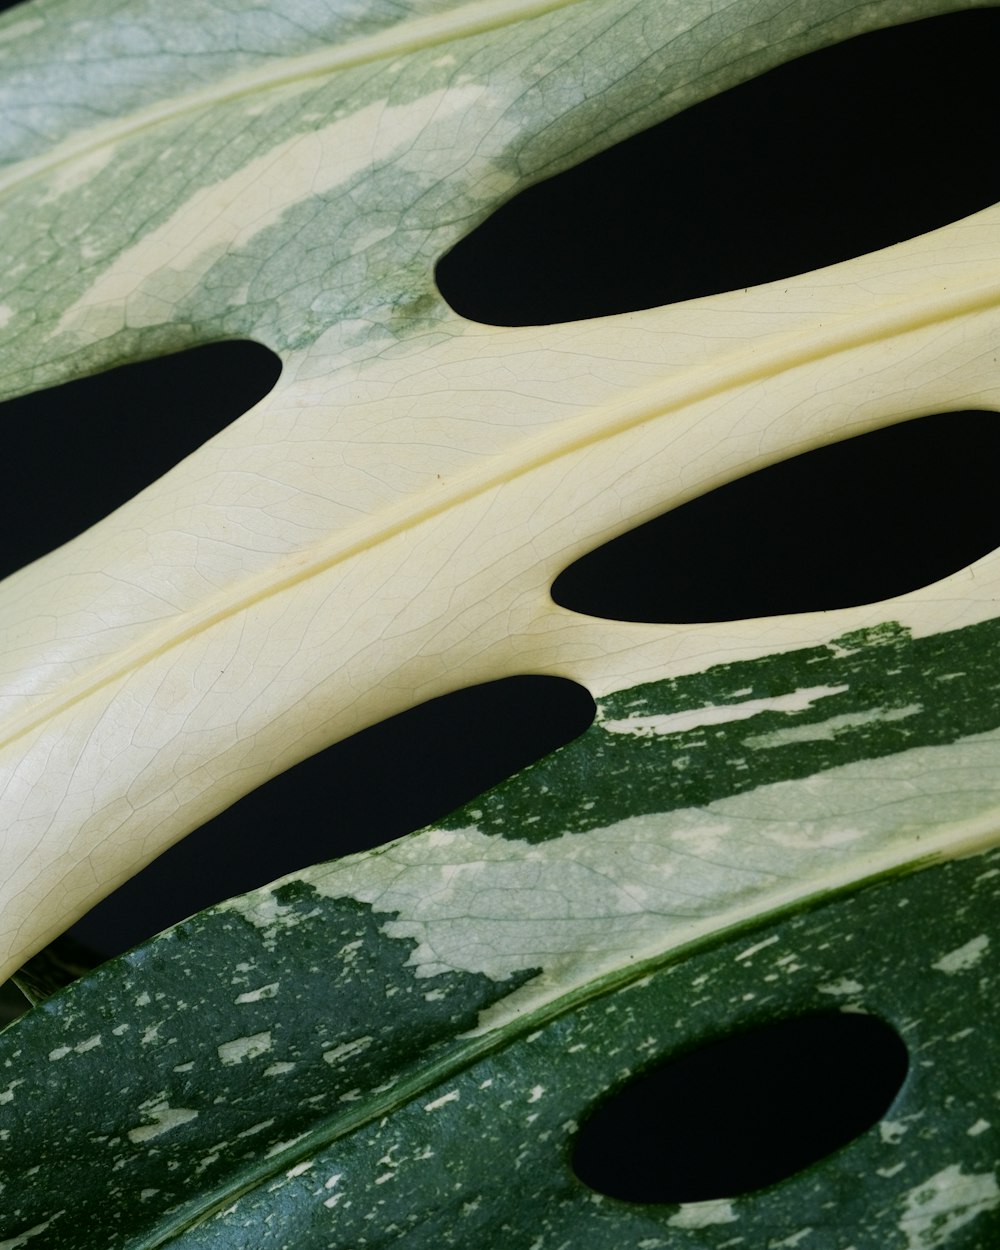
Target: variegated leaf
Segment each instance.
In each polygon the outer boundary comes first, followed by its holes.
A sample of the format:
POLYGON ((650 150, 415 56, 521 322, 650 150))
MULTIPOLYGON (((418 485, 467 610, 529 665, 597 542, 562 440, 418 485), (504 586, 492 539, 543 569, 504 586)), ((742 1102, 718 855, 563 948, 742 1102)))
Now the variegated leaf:
POLYGON ((525 1247, 698 1245, 979 1247, 995 1236, 1000 1194, 989 1112, 997 1067, 989 946, 995 905, 997 556, 892 602, 723 625, 647 626, 588 618, 553 604, 548 587, 568 561, 652 515, 797 451, 934 410, 997 406, 998 219, 996 207, 884 251, 766 286, 597 320, 512 329, 471 323, 450 310, 433 283, 434 261, 510 195, 656 120, 798 54, 876 27, 961 6, 953 3, 593 0, 342 6, 303 0, 279 13, 37 0, 0 20, 0 70, 7 85, 0 198, 7 263, 0 326, 4 395, 219 338, 254 337, 281 356, 282 379, 261 403, 105 521, 5 581, 2 589, 3 973, 10 973, 114 886, 247 790, 338 737, 455 686, 530 670, 574 677, 596 695, 599 719, 583 738, 439 824, 372 854, 326 865, 203 914, 58 994, 4 1034, 2 1247, 500 1244, 525 1247), (776 1191, 693 1206, 637 1209, 594 1200, 566 1161, 580 1120, 611 1083, 712 1033, 831 1003, 886 1015, 919 1053, 892 1121, 776 1191))

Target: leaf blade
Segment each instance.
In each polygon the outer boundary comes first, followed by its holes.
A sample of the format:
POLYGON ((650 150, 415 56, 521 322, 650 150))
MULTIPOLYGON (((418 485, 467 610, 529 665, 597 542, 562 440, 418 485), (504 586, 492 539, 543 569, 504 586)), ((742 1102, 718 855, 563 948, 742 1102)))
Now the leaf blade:
MULTIPOLYGON (((757 290, 596 322, 504 332, 470 325, 448 311, 432 287, 434 256, 515 189, 751 70, 858 29, 850 5, 829 2, 811 25, 774 2, 766 41, 748 38, 760 9, 586 3, 448 42, 472 77, 461 83, 430 44, 389 62, 380 54, 303 86, 302 65, 277 69, 268 92, 201 101, 167 95, 155 126, 122 125, 13 173, 5 203, 16 272, 0 330, 11 356, 8 392, 211 336, 254 333, 283 352, 286 377, 271 398, 112 518, 4 584, 3 626, 14 645, 6 692, 5 825, 12 830, 3 914, 11 967, 151 855, 276 770, 369 721, 458 684, 531 668, 583 679, 602 700, 603 717, 582 746, 483 801, 502 831, 480 829, 471 809, 376 855, 322 867, 194 919, 44 1004, 0 1040, 7 1061, 46 1073, 46 1113, 15 1075, 0 1100, 23 1136, 4 1140, 25 1195, 0 1236, 54 1246, 100 1235, 128 1246, 242 1244, 249 1220, 286 1219, 308 1245, 359 1237, 335 1186, 312 1192, 311 1148, 355 1150, 370 1204, 396 1183, 389 1138, 474 1104, 452 1094, 478 1061, 530 1066, 535 1024, 558 1030, 638 989, 639 973, 681 968, 748 936, 732 964, 787 925, 897 894, 895 880, 845 900, 841 892, 996 842, 995 724, 988 719, 997 558, 892 604, 777 619, 659 629, 579 618, 550 604, 547 586, 566 560, 650 514, 790 452, 859 430, 956 402, 995 405, 996 209, 874 256, 757 290), (555 769, 571 795, 618 748, 630 783, 590 827, 577 828, 549 797, 555 769), (661 785, 651 809, 637 798, 647 750, 659 785, 705 727, 723 726, 721 752, 685 791, 661 785), (905 644, 940 678, 953 658, 972 659, 971 698, 934 700, 886 666, 905 644), (751 795, 711 788, 730 746, 783 759, 776 776, 761 768, 751 795), (147 1179, 134 1210, 78 1172, 98 1157, 147 1179), (94 1219, 71 1224, 53 1205, 65 1179, 94 1219), (63 1138, 67 1080, 96 1076, 63 1138), (277 1015, 287 955, 306 1005, 277 1015), (60 1180, 32 1178, 41 1150, 56 1157, 60 1180), (875 662, 841 682, 843 651, 875 662), (762 678, 741 706, 739 664, 762 678), (657 75, 672 64, 673 95, 661 98, 657 75), (683 69, 708 35, 699 74, 683 69), (329 969, 331 926, 344 964, 329 969), (144 176, 156 195, 126 194, 144 176), (796 680, 765 683, 786 664, 796 680), (755 823, 757 844, 732 832, 755 823)), ((897 1181, 886 1208, 898 1242, 980 1234, 1000 1203, 986 1139, 954 1121, 917 1178, 897 1181)), ((628 1237, 732 1236, 727 1200, 710 1210, 629 1213, 628 1237)), ((945 924, 929 883, 994 879, 986 861, 964 860, 906 878, 903 889, 925 895, 928 926, 945 924)), ((927 966, 912 966, 921 995, 962 972, 982 929, 927 966)), ((553 1211, 587 1229, 598 1208, 557 1165, 553 1211)), ((370 1205, 379 1238, 410 1236, 370 1205)), ((463 1236, 452 1197, 439 1236, 463 1236)), ((889 22, 903 11, 889 4, 866 11, 865 22, 889 22)), ((614 1073, 596 1064, 585 1074, 591 1094, 614 1073)), ((420 1202, 444 1192, 422 1171, 420 1202)), ((622 1224, 598 1219, 600 1237, 621 1238, 622 1224)))
POLYGON ((232 910, 208 912, 79 983, 3 1035, 0 1048, 39 1055, 44 1084, 30 1097, 14 1083, 7 1092, 22 1135, 4 1139, 5 1175, 16 1179, 43 1145, 53 1171, 18 1188, 26 1205, 4 1233, 50 1224, 41 1246, 90 1246, 97 1232, 128 1248, 243 1244, 276 1225, 303 1247, 353 1245, 363 1229, 380 1244, 441 1244, 474 1228, 487 1238, 503 1227, 547 1229, 612 1247, 696 1228, 699 1245, 713 1246, 733 1235, 732 1223, 794 1233, 817 1207, 817 1192, 838 1194, 835 1235, 862 1234, 881 1244, 947 1218, 968 1231, 951 1244, 978 1245, 1000 1210, 988 1135, 967 1132, 990 1103, 990 1091, 969 1074, 989 1068, 997 1031, 978 1027, 995 1012, 992 975, 981 957, 996 926, 997 858, 994 852, 898 878, 705 941, 676 956, 626 970, 619 980, 472 1037, 457 1032, 469 1007, 505 992, 502 983, 452 973, 420 978, 405 958, 412 941, 379 934, 377 912, 321 897, 290 881, 269 905, 274 929, 232 924, 232 910), (567 1154, 578 1124, 610 1082, 716 1035, 721 1001, 727 1004, 727 1029, 838 1006, 877 1012, 903 1032, 912 1051, 942 1063, 915 1067, 888 1121, 816 1166, 770 1189, 705 1205, 598 1204, 568 1170, 567 1154), (358 960, 377 961, 380 976, 327 966, 306 971, 317 927, 329 952, 329 925, 338 922, 358 960), (144 1197, 126 1209, 91 1184, 97 1151, 112 1175, 124 1171, 144 1197), (88 1222, 61 1223, 54 1209, 69 1199, 88 1222), (308 985, 292 1012, 273 1015, 285 995, 308 985), (66 1083, 80 1092, 67 1124, 66 1083), (192 1002, 192 959, 202 1000, 192 1002), (467 1144, 495 1139, 497 1154, 467 1144), (929 1210, 921 1196, 929 1186, 938 1200, 929 1210), (881 1201, 873 1213, 870 1184, 880 1187, 881 1201), (217 955, 205 979, 206 945, 217 955), (133 1027, 106 1025, 127 1014, 133 1027))

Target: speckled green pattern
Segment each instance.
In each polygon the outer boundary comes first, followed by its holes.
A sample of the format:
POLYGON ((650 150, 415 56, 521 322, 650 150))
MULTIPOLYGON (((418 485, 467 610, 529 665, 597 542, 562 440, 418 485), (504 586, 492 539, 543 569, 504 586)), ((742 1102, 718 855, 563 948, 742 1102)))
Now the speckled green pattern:
MULTIPOLYGON (((423 830, 375 852, 323 865, 205 912, 57 994, 1 1036, 0 1176, 5 1187, 0 1249, 50 1247, 193 1245, 381 1246, 411 1227, 436 1230, 426 1244, 466 1244, 484 1219, 498 1236, 531 1250, 533 1220, 567 1221, 540 1246, 652 1245, 650 1226, 687 1239, 711 1212, 637 1214, 581 1194, 560 1154, 581 1114, 602 1089, 647 1059, 776 1014, 842 1006, 879 1012, 918 1039, 922 1063, 947 1038, 953 1078, 979 1094, 1000 1067, 992 1025, 990 932, 1000 869, 966 860, 849 896, 835 891, 872 877, 871 852, 898 845, 897 872, 920 863, 920 831, 995 810, 1000 774, 991 670, 998 622, 915 641, 894 623, 820 647, 630 689, 602 699, 599 722, 579 741, 466 808, 445 828, 423 830), (525 1159, 511 1174, 548 1187, 501 1208, 517 1224, 497 1231, 492 1140, 525 1159), (776 765, 749 788, 738 771, 725 796, 676 789, 676 774, 703 786, 724 772, 736 739, 776 765), (601 826, 575 827, 553 795, 602 795, 601 826), (670 768, 675 739, 688 757, 701 736, 704 770, 670 768), (336 1176, 369 1176, 370 1186, 341 1207, 336 1176), (561 1094, 519 1101, 518 1084, 561 1094), (811 914, 803 908, 825 894, 838 900, 811 914), (488 830, 467 824, 486 809, 494 815, 488 830), (663 966, 639 993, 628 985, 663 966), (868 777, 866 759, 887 756, 868 777)), ((740 1199, 746 1218, 777 1220, 773 1241, 834 1220, 823 1201, 854 1221, 878 1218, 881 1231, 856 1234, 857 1250, 881 1250, 908 1194, 917 1213, 966 1190, 991 1211, 996 1184, 978 1152, 991 1146, 989 1102, 1000 1088, 970 1108, 961 1134, 944 1101, 925 1112, 918 1129, 856 1144, 848 1172, 824 1171, 822 1202, 797 1180, 764 1199, 740 1199), (847 1181, 859 1168, 892 1199, 877 1208, 847 1181), (886 1175, 909 1148, 908 1168, 886 1175)), ((726 1224, 700 1226, 694 1245, 726 1246, 726 1224)), ((907 1232, 899 1250, 926 1250, 946 1242, 907 1232)), ((917 1066, 904 1098, 928 1098, 917 1066)))
MULTIPOLYGON (((1000 856, 990 854, 899 879, 725 942, 556 1019, 412 1101, 395 1115, 310 1159, 311 1167, 293 1180, 305 1209, 337 1197, 335 1228, 304 1222, 263 1243, 277 1247, 503 1246, 512 1250, 647 1250, 802 1247, 806 1250, 994 1250, 1000 1239, 1000 977, 993 951, 1000 936, 1000 856), (577 1125, 606 1090, 664 1057, 724 1033, 792 1014, 839 1009, 875 1012, 896 1027, 907 1043, 912 1067, 900 1096, 881 1124, 819 1164, 777 1185, 730 1202, 652 1208, 597 1198, 574 1178, 567 1163, 577 1125)), ((249 1197, 216 1222, 247 1237, 247 1246, 265 1234, 249 1197)), ((210 1226, 181 1245, 214 1246, 210 1226)))
MULTIPOLYGON (((594 727, 577 743, 454 816, 374 853, 318 867, 196 917, 56 994, 0 1036, 0 1250, 360 1250, 374 1245, 519 1250, 815 1250, 993 1250, 998 1239, 997 853, 911 872, 929 859, 996 844, 1000 791, 999 621, 915 640, 891 622, 832 642, 818 617, 811 647, 605 694, 594 727), (578 1124, 603 1093, 650 1064, 734 1029, 817 1008, 878 1011, 908 1039, 913 1071, 884 1123, 817 1167, 762 1193, 687 1207, 644 1208, 599 1200, 574 1179, 567 1161, 578 1124)), ((413 634, 403 604, 441 608, 422 555, 372 600, 369 571, 327 598, 323 577, 369 544, 433 549, 468 482, 514 483, 569 410, 619 412, 618 380, 642 406, 654 374, 688 368, 689 344, 637 355, 631 331, 598 366, 570 328, 566 368, 515 376, 488 344, 533 339, 472 328, 450 313, 433 280, 435 260, 514 193, 663 117, 794 56, 875 27, 961 7, 961 0, 696 0, 591 0, 498 11, 491 30, 449 0, 292 2, 277 16, 227 0, 183 0, 169 18, 140 0, 43 0, 0 19, 0 75, 9 86, 0 158, 31 156, 0 171, 0 221, 10 262, 0 317, 0 395, 216 338, 254 336, 283 355, 283 391, 202 456, 212 470, 115 529, 109 546, 79 544, 19 574, 12 623, 15 698, 40 679, 104 762, 123 757, 123 787, 141 797, 129 751, 153 751, 156 784, 206 771, 220 783, 270 760, 269 716, 294 717, 288 742, 319 743, 343 661, 326 605, 360 606, 378 618, 370 639, 403 638, 406 667, 383 670, 366 652, 342 689, 424 690, 430 670, 478 672, 467 655, 413 634), (181 772, 156 735, 181 711, 164 698, 217 670, 187 645, 215 628, 285 701, 201 702, 206 720, 185 719, 181 772), (145 720, 138 735, 116 701, 99 717, 121 743, 74 719, 115 684, 118 659, 150 686, 121 686, 145 720), (275 655, 261 664, 226 625, 242 606, 275 655), (287 613, 276 598, 291 569, 311 596, 287 613), (432 36, 407 20, 452 8, 454 19, 432 36), (253 475, 278 491, 272 503, 245 494, 253 475), (169 653, 176 665, 166 686, 155 663, 169 653), (398 452, 434 446, 426 465, 398 452), (238 738, 197 742, 238 723, 238 738), (504 378, 472 388, 481 366, 504 378)), ((723 387, 738 383, 753 308, 719 327, 723 387)), ((911 611, 927 630, 995 610, 987 597, 911 611)), ((863 327, 814 338, 809 318, 787 327, 816 353, 862 350, 863 327)), ((670 671, 644 650, 635 667, 587 669, 601 690, 670 671)), ((480 649, 476 612, 456 595, 448 625, 480 649)), ((617 490, 599 529, 638 514, 617 490)), ((99 820, 92 787, 65 821, 99 820)), ((967 303, 916 307, 920 318, 969 314, 967 303)), ((486 580, 509 577, 504 553, 475 574, 486 580)), ((759 369, 798 369, 782 346, 759 369)), ((512 537, 533 562, 552 550, 512 537)), ((768 455, 792 443, 772 424, 768 455)), ((159 818, 142 802, 140 840, 159 818)), ((713 481, 751 461, 716 463, 713 481)))
POLYGON ((181 952, 188 926, 129 964, 109 968, 4 1035, 6 1062, 21 1066, 29 1049, 53 1048, 48 1089, 44 1064, 2 1095, 7 1196, 1 1234, 14 1246, 33 1227, 32 1250, 61 1247, 264 1247, 289 1250, 502 1245, 513 1250, 606 1250, 803 1246, 810 1250, 992 1250, 1000 1236, 1000 1018, 1000 976, 992 951, 1000 937, 1000 853, 994 852, 868 888, 678 959, 577 1007, 447 1052, 436 1043, 489 988, 459 979, 412 982, 377 939, 375 966, 362 969, 373 935, 360 908, 326 943, 312 927, 304 894, 301 923, 284 931, 310 967, 297 973, 257 949, 252 969, 230 963, 246 933, 233 922, 227 961, 215 976, 181 952), (722 1034, 798 1013, 837 1009, 874 1012, 892 1024, 907 1042, 912 1067, 902 1091, 882 1123, 824 1161, 762 1192, 703 1204, 640 1206, 597 1197, 575 1179, 568 1162, 577 1126, 603 1093, 656 1062, 722 1034), (356 1083, 381 1091, 371 1105, 346 1088, 356 1083), (25 1180, 18 1161, 42 1158, 46 1165, 25 1180), (124 1028, 113 994, 132 995, 124 1028), (243 1045, 230 1038, 238 1019, 243 1045))
POLYGON ((457 829, 474 823, 483 831, 532 842, 602 827, 627 816, 701 806, 772 783, 806 777, 840 766, 924 747, 941 746, 1000 727, 1000 620, 994 619, 962 629, 915 639, 895 621, 839 638, 830 644, 718 666, 687 676, 654 682, 600 698, 595 724, 573 743, 450 815, 442 826, 457 829), (521 818, 527 804, 544 794, 547 820, 528 824, 521 818))
POLYGON ((413 944, 384 938, 370 909, 347 900, 321 900, 310 887, 294 882, 268 895, 275 929, 256 927, 237 912, 209 910, 116 961, 36 1009, 0 1039, 0 1043, 0 1175, 3 1181, 0 1243, 53 1217, 53 1202, 72 1194, 71 1218, 55 1222, 33 1246, 145 1245, 161 1229, 187 1225, 205 1206, 281 1172, 309 1141, 323 1141, 415 1068, 423 1072, 445 1045, 476 1024, 477 1012, 515 987, 464 973, 417 979, 405 965, 413 944))

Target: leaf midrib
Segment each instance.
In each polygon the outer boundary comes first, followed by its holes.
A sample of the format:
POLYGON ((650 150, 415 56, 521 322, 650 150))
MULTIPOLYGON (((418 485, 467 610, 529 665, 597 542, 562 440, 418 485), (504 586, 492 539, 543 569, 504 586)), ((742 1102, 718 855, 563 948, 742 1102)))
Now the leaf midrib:
POLYGON ((312 78, 322 78, 343 70, 396 57, 430 47, 435 47, 582 4, 586 0, 474 0, 457 8, 425 17, 410 18, 383 32, 308 53, 279 59, 262 68, 237 72, 204 89, 161 101, 62 141, 45 155, 27 159, 0 173, 0 198, 34 180, 44 178, 57 169, 138 134, 195 113, 250 95, 264 94, 312 78))
MULTIPOLYGON (((643 423, 802 366, 955 319, 1000 306, 1000 271, 998 267, 958 292, 945 285, 918 298, 911 294, 878 306, 866 314, 840 313, 831 321, 779 336, 758 354, 755 345, 735 351, 729 358, 682 370, 680 378, 655 382, 627 393, 620 403, 601 405, 525 443, 517 451, 501 453, 481 469, 468 470, 443 489, 439 485, 386 518, 384 514, 367 530, 345 542, 338 536, 290 559, 296 568, 278 577, 271 570, 226 588, 197 610, 180 614, 166 626, 33 705, 10 718, 0 738, 0 751, 97 692, 216 625, 318 576, 349 559, 489 491, 581 449, 608 441, 643 423)), ((497 337, 520 337, 520 329, 494 329, 497 337)))

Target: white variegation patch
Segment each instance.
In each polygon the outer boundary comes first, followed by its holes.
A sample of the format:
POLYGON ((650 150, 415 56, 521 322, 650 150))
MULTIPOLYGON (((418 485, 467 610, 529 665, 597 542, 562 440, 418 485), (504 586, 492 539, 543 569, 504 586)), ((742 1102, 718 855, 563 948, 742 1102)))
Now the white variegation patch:
POLYGON ((673 1227, 690 1230, 699 1229, 715 1225, 735 1223, 738 1218, 731 1200, 716 1199, 681 1204, 677 1212, 669 1218, 668 1223, 673 1227))
POLYGON ((254 1059, 267 1052, 271 1049, 271 1031, 263 1031, 256 1034, 232 1039, 222 1044, 217 1048, 219 1057, 223 1065, 229 1066, 239 1064, 249 1059, 254 1059))
POLYGON ((598 719, 597 723, 605 731, 618 734, 629 734, 639 737, 665 736, 703 727, 729 723, 752 717, 763 712, 797 713, 810 708, 817 700, 830 697, 850 690, 848 685, 803 688, 783 695, 709 706, 667 714, 647 715, 608 720, 598 719))
POLYGON ((62 1209, 53 1214, 50 1218, 32 1227, 25 1232, 14 1237, 0 1242, 0 1250, 22 1250, 23 1247, 28 1246, 32 1239, 47 1231, 56 1219, 66 1214, 66 1210, 62 1209))
POLYGON ((978 1216, 1000 1206, 1000 1190, 993 1172, 965 1174, 959 1164, 952 1164, 922 1182, 907 1193, 903 1200, 904 1211, 899 1221, 900 1232, 907 1238, 905 1250, 936 1250, 949 1244, 953 1234, 978 1216))
POLYGON ((842 714, 823 721, 783 728, 763 734, 754 735, 743 740, 743 745, 755 749, 764 749, 815 741, 833 741, 839 732, 871 724, 889 723, 905 719, 922 711, 922 705, 914 703, 900 708, 874 708, 859 712, 842 714))
MULTIPOLYGON (((413 161, 418 159, 420 137, 479 106, 487 89, 473 85, 458 89, 439 89, 399 107, 380 100, 325 126, 290 137, 220 181, 195 191, 168 219, 121 253, 62 315, 52 335, 72 334, 80 341, 95 341, 120 328, 159 325, 170 320, 173 305, 195 292, 209 270, 223 255, 246 248, 257 235, 278 223, 285 212, 306 198, 323 196, 350 183, 362 173, 414 149, 413 161)), ((78 186, 91 168, 98 169, 112 154, 95 153, 60 174, 53 186, 53 196, 78 186)))
POLYGON ((151 1123, 141 1125, 128 1131, 129 1140, 135 1143, 142 1143, 159 1137, 177 1127, 196 1119, 199 1114, 197 1110, 186 1108, 172 1108, 164 1096, 146 1102, 141 1106, 140 1111, 144 1119, 151 1119, 151 1123))
POLYGON ((275 982, 261 986, 254 990, 244 992, 238 995, 234 1001, 238 1004, 251 1003, 273 998, 277 995, 280 982, 275 982))
POLYGON ((370 1046, 374 1039, 370 1034, 340 1044, 330 1050, 323 1052, 323 1060, 332 1065, 338 1065, 346 1063, 365 1051, 370 1046))
POLYGON ((935 969, 948 975, 969 970, 979 964, 989 945, 989 937, 985 934, 981 934, 970 940, 962 946, 943 955, 931 965, 935 969))
MULTIPOLYGON (((483 1014, 478 1028, 489 1029, 578 985, 792 902, 886 871, 909 857, 915 832, 921 831, 924 854, 961 854, 991 841, 1000 804, 1000 730, 944 747, 921 747, 882 759, 876 777, 866 762, 840 766, 802 780, 776 783, 696 808, 627 818, 609 827, 567 834, 536 847, 471 828, 449 831, 429 829, 398 842, 373 857, 353 857, 311 870, 304 876, 323 896, 355 898, 393 916, 383 927, 388 936, 417 942, 409 961, 420 978, 457 970, 484 974, 498 981, 539 966, 542 973, 483 1014), (982 785, 993 776, 997 796, 992 808, 983 802, 982 785), (978 789, 965 786, 964 776, 978 777, 978 789)), ((267 926, 272 914, 266 891, 224 904, 267 926)), ((958 965, 978 952, 970 947, 947 957, 958 965)), ((848 992, 841 984, 825 992, 848 992)))
POLYGON ((67 195, 77 192, 93 179, 113 161, 117 150, 117 144, 106 144, 58 166, 52 175, 45 194, 40 202, 43 206, 51 203, 67 195))

